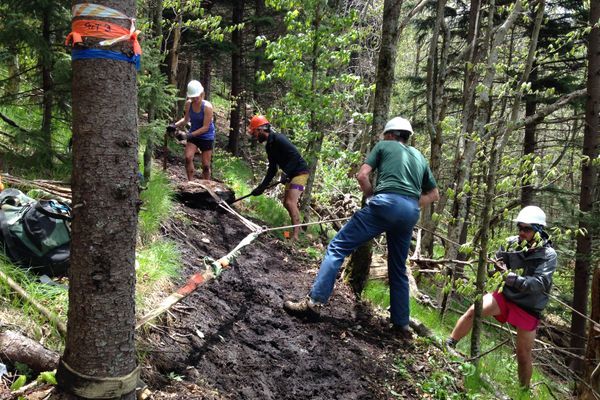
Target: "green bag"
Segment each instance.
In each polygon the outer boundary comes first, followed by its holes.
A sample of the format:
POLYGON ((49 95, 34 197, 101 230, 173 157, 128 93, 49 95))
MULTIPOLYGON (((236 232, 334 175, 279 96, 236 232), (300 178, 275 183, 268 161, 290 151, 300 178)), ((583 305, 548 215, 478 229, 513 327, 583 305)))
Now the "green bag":
POLYGON ((65 275, 69 266, 70 246, 71 237, 70 232, 71 210, 69 204, 56 200, 35 200, 14 189, 8 189, 0 192, 0 241, 3 245, 6 255, 16 264, 30 268, 34 272, 52 276, 65 275))

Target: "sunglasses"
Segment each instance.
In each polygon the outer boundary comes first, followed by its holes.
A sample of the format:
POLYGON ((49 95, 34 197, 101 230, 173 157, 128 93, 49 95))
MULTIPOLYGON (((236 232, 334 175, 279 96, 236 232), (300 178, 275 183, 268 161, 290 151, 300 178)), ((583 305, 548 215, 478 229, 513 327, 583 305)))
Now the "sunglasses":
POLYGON ((525 225, 517 224, 517 229, 520 231, 527 233, 533 231, 533 227, 525 225))

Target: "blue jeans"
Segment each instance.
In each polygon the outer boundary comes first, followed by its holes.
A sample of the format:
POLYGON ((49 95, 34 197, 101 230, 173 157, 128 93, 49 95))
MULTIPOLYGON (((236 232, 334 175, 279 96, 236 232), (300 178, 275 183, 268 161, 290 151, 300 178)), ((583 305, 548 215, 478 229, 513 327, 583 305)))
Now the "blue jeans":
POLYGON ((371 198, 369 204, 354 214, 352 218, 343 227, 330 242, 309 296, 312 300, 323 304, 327 302, 332 293, 338 272, 345 258, 353 252, 358 246, 386 231, 388 250, 388 271, 390 286, 391 317, 393 324, 401 326, 407 326, 409 322, 409 290, 405 264, 408 252, 413 229, 418 220, 420 211, 417 199, 393 193, 380 193, 371 198))

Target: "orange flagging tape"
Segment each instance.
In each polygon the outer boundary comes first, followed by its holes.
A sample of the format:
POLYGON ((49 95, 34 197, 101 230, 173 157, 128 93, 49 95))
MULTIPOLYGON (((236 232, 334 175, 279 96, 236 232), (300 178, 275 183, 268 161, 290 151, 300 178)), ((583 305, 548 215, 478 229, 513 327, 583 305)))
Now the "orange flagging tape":
POLYGON ((108 39, 99 43, 101 45, 111 45, 117 42, 128 40, 132 42, 133 48, 135 55, 142 55, 142 50, 138 40, 139 30, 136 30, 132 20, 131 29, 124 28, 119 25, 97 20, 78 20, 72 22, 72 31, 67 37, 65 41, 65 46, 71 43, 74 45, 81 43, 84 36, 108 39))

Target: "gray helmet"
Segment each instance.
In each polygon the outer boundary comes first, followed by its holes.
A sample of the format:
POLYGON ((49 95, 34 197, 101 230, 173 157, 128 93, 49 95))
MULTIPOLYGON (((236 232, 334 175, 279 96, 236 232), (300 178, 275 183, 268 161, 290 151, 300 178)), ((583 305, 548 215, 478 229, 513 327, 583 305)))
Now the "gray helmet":
POLYGON ((401 117, 395 117, 391 119, 386 123, 383 133, 390 131, 407 131, 413 134, 413 130, 411 125, 409 121, 401 117))

